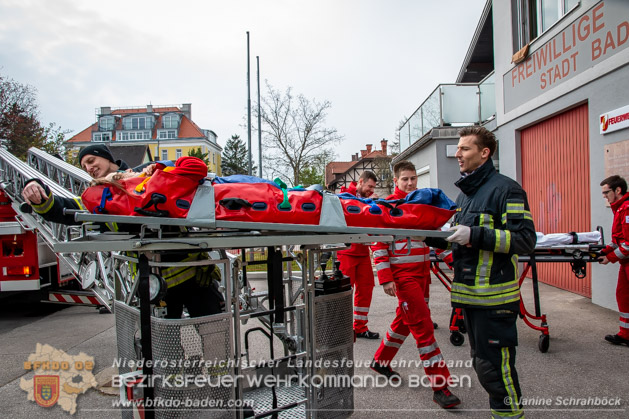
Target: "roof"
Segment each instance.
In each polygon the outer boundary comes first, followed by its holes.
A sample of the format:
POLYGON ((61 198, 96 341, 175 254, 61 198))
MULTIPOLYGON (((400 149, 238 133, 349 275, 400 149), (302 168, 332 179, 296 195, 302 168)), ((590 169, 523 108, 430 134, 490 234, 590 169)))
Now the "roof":
MULTIPOLYGON (((182 113, 181 109, 174 107, 163 107, 161 108, 154 108, 152 112, 148 112, 146 108, 113 110, 111 115, 118 116, 111 140, 110 144, 116 142, 116 135, 117 131, 122 129, 122 121, 123 117, 135 114, 149 113, 158 114, 156 121, 151 134, 151 140, 157 140, 157 132, 162 126, 162 118, 164 114, 172 112, 182 113)), ((177 139, 205 138, 206 136, 201 128, 186 115, 182 114, 177 139)), ((69 143, 83 143, 92 141, 92 133, 98 131, 98 122, 96 122, 66 141, 69 143)))
POLYGON ((92 132, 98 128, 98 124, 94 123, 85 129, 69 139, 67 142, 90 142, 92 138, 92 132))
POLYGON ((111 115, 123 115, 143 113, 159 113, 177 112, 181 112, 181 109, 175 106, 171 106, 167 107, 155 107, 149 112, 146 107, 142 108, 117 109, 112 110, 111 115))
POLYGON ((338 175, 341 175, 347 172, 362 161, 369 160, 381 157, 391 157, 383 152, 382 150, 373 150, 373 151, 360 158, 357 160, 346 162, 331 162, 326 166, 325 181, 326 185, 329 185, 337 179, 338 175))
POLYGON ((182 118, 181 123, 179 129, 179 134, 178 138, 192 138, 205 137, 204 132, 198 127, 199 126, 186 116, 184 115, 182 118))
POLYGON ((138 166, 151 160, 150 148, 147 144, 137 145, 138 144, 130 145, 111 145, 110 143, 109 148, 115 160, 123 160, 131 167, 138 166))
POLYGON ((476 29, 456 80, 457 83, 477 83, 481 81, 494 70, 493 26, 492 17, 492 0, 487 0, 481 15, 476 29))

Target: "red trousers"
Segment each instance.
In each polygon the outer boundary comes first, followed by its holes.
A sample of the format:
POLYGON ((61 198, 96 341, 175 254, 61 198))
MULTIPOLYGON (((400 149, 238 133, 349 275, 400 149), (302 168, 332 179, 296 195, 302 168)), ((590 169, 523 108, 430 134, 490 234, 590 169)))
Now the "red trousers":
POLYGON ((359 333, 367 331, 368 314, 371 303, 374 286, 374 276, 370 256, 352 256, 337 254, 338 259, 340 262, 340 268, 343 274, 349 277, 354 291, 354 332, 359 333))
POLYGON ((629 339, 629 263, 620 264, 620 265, 616 295, 620 319, 620 330, 618 334, 621 337, 625 339, 629 339))
POLYGON ((374 356, 375 360, 384 365, 389 365, 408 335, 412 334, 415 339, 422 365, 426 374, 429 378, 434 392, 446 388, 450 375, 449 371, 434 337, 434 328, 428 307, 424 298, 425 294, 425 289, 428 285, 426 280, 418 278, 395 279, 399 304, 396 310, 396 315, 391 325, 374 356))

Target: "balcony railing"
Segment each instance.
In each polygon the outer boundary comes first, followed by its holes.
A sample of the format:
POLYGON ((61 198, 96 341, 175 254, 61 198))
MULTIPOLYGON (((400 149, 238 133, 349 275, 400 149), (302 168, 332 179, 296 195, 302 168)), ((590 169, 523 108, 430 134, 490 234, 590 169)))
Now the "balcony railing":
POLYGON ((400 151, 404 150, 435 127, 448 126, 461 126, 473 124, 480 124, 488 120, 495 115, 495 95, 494 74, 492 73, 479 83, 440 84, 400 128, 400 151))

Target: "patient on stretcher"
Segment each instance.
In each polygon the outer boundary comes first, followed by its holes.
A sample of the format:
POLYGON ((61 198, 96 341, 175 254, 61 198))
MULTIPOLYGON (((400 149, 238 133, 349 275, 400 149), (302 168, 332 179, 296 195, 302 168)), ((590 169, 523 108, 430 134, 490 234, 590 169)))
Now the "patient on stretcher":
POLYGON ((601 242, 601 233, 598 231, 594 231, 590 232, 581 232, 577 233, 573 232, 569 233, 558 233, 544 234, 540 232, 536 232, 537 239, 536 248, 545 248, 555 246, 582 244, 595 244, 601 242))

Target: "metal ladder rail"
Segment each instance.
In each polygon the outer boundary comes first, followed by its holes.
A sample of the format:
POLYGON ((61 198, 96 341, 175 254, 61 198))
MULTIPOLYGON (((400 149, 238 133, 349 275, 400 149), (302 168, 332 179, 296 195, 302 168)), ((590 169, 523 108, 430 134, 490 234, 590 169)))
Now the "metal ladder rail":
POLYGON ((89 185, 89 183, 92 179, 86 172, 60 159, 32 146, 28 151, 27 156, 27 164, 45 175, 57 184, 66 189, 75 195, 80 195, 89 185))
MULTIPOLYGON (((70 240, 81 235, 80 228, 68 226, 50 222, 37 215, 22 212, 18 204, 24 202, 21 192, 26 182, 33 178, 38 178, 51 189, 52 194, 72 199, 78 198, 72 193, 22 161, 4 149, 0 149, 0 168, 2 187, 13 200, 13 207, 18 215, 20 221, 26 229, 35 229, 51 249, 57 243, 70 240)), ((110 255, 99 253, 96 258, 101 275, 97 279, 96 287, 91 290, 101 303, 111 309, 113 293, 112 286, 102 279, 114 275, 104 267, 113 265, 108 262, 110 255)), ((86 271, 95 258, 87 258, 82 254, 69 254, 57 253, 58 257, 62 258, 72 270, 78 280, 82 282, 81 274, 86 271)), ((46 155, 50 159, 56 159, 54 156, 46 155)), ((42 160, 47 157, 39 155, 42 160)))
MULTIPOLYGON (((48 186, 53 194, 67 198, 73 199, 77 198, 72 193, 57 184, 4 149, 0 149, 0 168, 2 172, 1 176, 2 186, 5 191, 12 199, 16 210, 21 216, 25 215, 18 207, 19 203, 25 202, 20 193, 27 181, 34 178, 39 178, 44 184, 48 186)), ((34 222, 35 224, 29 223, 28 228, 46 231, 44 237, 51 248, 56 242, 68 240, 67 227, 47 221, 40 217, 35 215, 24 218, 34 222)))
MULTIPOLYGON (((99 252, 94 255, 73 255, 75 264, 71 266, 75 271, 77 278, 82 277, 91 271, 95 262, 100 275, 97 275, 96 286, 92 287, 92 291, 101 296, 101 300, 106 301, 106 305, 111 311, 115 295, 115 283, 120 282, 121 299, 126 300, 129 292, 132 287, 132 279, 122 271, 128 272, 128 266, 122 267, 126 263, 116 259, 118 252, 99 252)), ((88 187, 92 177, 83 170, 72 165, 35 147, 28 149, 27 160, 28 164, 51 179, 54 184, 69 191, 74 195, 79 196, 88 187)), ((64 192, 63 196, 68 196, 64 192)))

